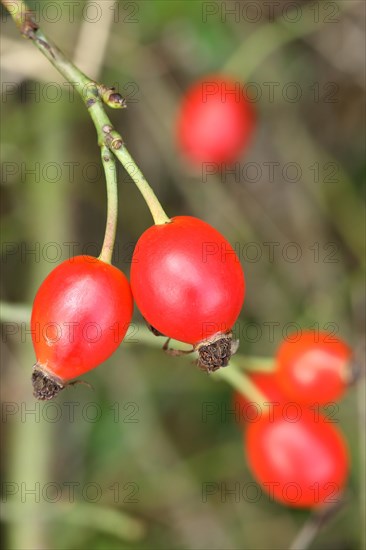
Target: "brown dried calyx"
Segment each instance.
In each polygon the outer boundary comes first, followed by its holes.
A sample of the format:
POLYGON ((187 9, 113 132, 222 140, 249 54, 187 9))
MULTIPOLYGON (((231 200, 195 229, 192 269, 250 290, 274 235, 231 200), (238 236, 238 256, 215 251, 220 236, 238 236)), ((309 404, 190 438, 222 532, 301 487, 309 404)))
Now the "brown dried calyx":
POLYGON ((34 365, 32 376, 33 392, 34 397, 40 400, 50 400, 57 396, 61 390, 68 386, 73 386, 77 384, 82 384, 92 389, 94 388, 87 382, 83 380, 64 381, 60 378, 46 370, 43 366, 38 363, 34 365))
MULTIPOLYGON (((231 357, 237 352, 239 345, 239 340, 233 340, 233 336, 231 331, 224 333, 218 333, 212 336, 207 340, 201 342, 195 345, 189 350, 181 350, 169 347, 170 338, 168 338, 163 347, 163 349, 168 355, 177 356, 186 355, 197 351, 199 356, 197 362, 200 369, 205 371, 208 373, 214 372, 220 368, 228 366, 231 357)), ((164 335, 144 319, 149 330, 156 336, 164 336, 164 335)))
POLYGON ((59 392, 65 388, 65 384, 61 379, 45 370, 45 369, 37 363, 34 366, 32 375, 33 393, 34 397, 40 400, 50 400, 54 398, 59 392))
POLYGON ((239 340, 233 340, 232 332, 228 332, 226 333, 218 333, 211 337, 209 340, 201 342, 195 346, 195 350, 197 351, 199 356, 198 361, 198 365, 200 368, 208 373, 214 372, 222 367, 226 367, 229 363, 231 356, 237 352, 239 344, 239 340))

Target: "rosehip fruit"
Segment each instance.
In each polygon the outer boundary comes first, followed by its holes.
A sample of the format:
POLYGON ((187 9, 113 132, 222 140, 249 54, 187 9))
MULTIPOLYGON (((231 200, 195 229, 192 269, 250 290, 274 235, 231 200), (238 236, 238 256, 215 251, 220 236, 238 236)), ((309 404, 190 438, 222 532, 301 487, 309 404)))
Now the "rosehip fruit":
POLYGON ((226 163, 234 162, 246 146, 253 132, 255 121, 254 109, 246 96, 240 83, 227 77, 211 75, 197 82, 187 91, 181 104, 177 122, 177 138, 179 146, 185 156, 195 165, 205 162, 226 163))
POLYGON ((348 454, 345 442, 341 433, 321 415, 315 417, 308 411, 301 409, 301 415, 296 421, 278 413, 273 416, 264 416, 257 422, 249 424, 244 435, 244 441, 248 462, 253 475, 259 483, 275 500, 292 507, 313 507, 337 501, 345 485, 349 466, 348 454))
POLYGON ((32 376, 35 397, 42 400, 52 399, 72 379, 94 368, 107 359, 118 348, 126 333, 133 313, 133 301, 129 282, 123 273, 115 267, 91 256, 77 256, 65 261, 55 268, 44 280, 37 293, 34 301, 31 320, 32 338, 37 360, 32 376))
POLYGON ((152 226, 143 233, 136 245, 131 264, 131 287, 137 305, 146 321, 157 331, 166 336, 193 345, 199 351, 200 365, 208 371, 212 371, 227 365, 235 345, 232 341, 231 329, 239 314, 244 300, 245 284, 243 272, 237 255, 226 239, 210 225, 194 217, 178 216, 165 224, 152 226))
POLYGON ((277 372, 279 385, 288 396, 304 405, 316 402, 323 404, 339 399, 344 392, 351 377, 351 368, 350 364, 351 354, 350 348, 339 339, 324 332, 309 331, 302 331, 301 337, 297 339, 291 337, 282 343, 278 350, 277 357, 277 372))

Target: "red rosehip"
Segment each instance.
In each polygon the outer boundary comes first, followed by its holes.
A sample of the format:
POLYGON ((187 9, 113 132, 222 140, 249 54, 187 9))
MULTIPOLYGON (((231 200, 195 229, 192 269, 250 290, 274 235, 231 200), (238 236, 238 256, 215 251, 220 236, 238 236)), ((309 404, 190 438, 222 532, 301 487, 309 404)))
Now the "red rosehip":
POLYGON ((347 448, 342 434, 321 415, 315 417, 307 411, 302 410, 300 418, 296 421, 291 421, 279 412, 274 417, 264 416, 257 422, 249 424, 244 435, 244 441, 248 462, 253 475, 260 484, 275 500, 292 507, 314 507, 324 504, 337 502, 346 482, 349 464, 347 448))
POLYGON ((308 330, 303 331, 299 339, 289 337, 279 348, 277 355, 277 373, 279 385, 286 394, 295 400, 305 405, 317 402, 323 404, 339 399, 346 389, 350 376, 350 369, 351 349, 339 339, 326 333, 308 330))
POLYGON ((243 86, 237 81, 223 76, 211 75, 193 84, 191 88, 186 92, 179 111, 177 123, 177 138, 180 149, 187 158, 196 165, 205 162, 230 163, 235 161, 246 146, 253 132, 255 121, 254 109, 243 91, 243 86))
POLYGON ((238 258, 232 247, 220 233, 208 224, 194 217, 180 216, 172 219, 169 223, 153 226, 144 232, 137 243, 133 256, 131 268, 131 286, 135 300, 143 316, 152 327, 167 337, 195 345, 200 355, 201 365, 210 371, 227 365, 232 351, 231 329, 239 314, 244 300, 245 285, 243 272, 238 258))
POLYGON ((130 286, 124 274, 113 266, 90 256, 77 256, 63 262, 50 273, 39 288, 34 301, 31 320, 32 338, 37 360, 32 377, 35 397, 42 400, 51 399, 72 379, 94 368, 107 359, 119 346, 125 335, 132 317, 133 301, 130 286))
POLYGON ((248 375, 250 379, 259 389, 266 399, 266 403, 274 403, 273 407, 267 406, 263 409, 261 405, 253 401, 249 401, 241 392, 234 392, 234 404, 237 404, 240 408, 242 419, 247 422, 256 422, 262 415, 266 415, 280 406, 285 404, 288 400, 278 385, 278 381, 274 372, 255 372, 248 375))

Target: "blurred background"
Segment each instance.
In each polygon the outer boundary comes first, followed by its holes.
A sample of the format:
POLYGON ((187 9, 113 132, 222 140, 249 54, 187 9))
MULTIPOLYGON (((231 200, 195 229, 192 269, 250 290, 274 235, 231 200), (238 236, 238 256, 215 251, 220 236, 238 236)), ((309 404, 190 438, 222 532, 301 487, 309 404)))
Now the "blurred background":
MULTIPOLYGON (((253 480, 245 461, 241 431, 230 410, 233 390, 223 382, 205 375, 186 360, 168 357, 148 342, 138 313, 123 345, 104 365, 85 376, 95 391, 79 385, 62 393, 54 403, 35 403, 29 377, 35 360, 28 325, 33 296, 46 275, 65 258, 80 253, 98 255, 103 240, 106 211, 106 193, 94 127, 79 97, 29 41, 24 41, 2 7, 1 135, 2 345, 1 389, 2 409, 2 546, 11 549, 248 549, 301 548, 354 550, 365 546, 365 391, 363 375, 337 406, 335 416, 348 441, 352 464, 344 505, 318 529, 310 513, 279 506, 263 494, 257 499, 248 488, 253 480), (207 483, 213 492, 205 499, 207 483), (212 414, 202 414, 210 403, 212 414)), ((281 341, 295 326, 329 330, 347 340, 355 350, 362 349, 364 330, 364 197, 365 13, 364 3, 357 0, 326 2, 198 1, 56 1, 29 2, 44 30, 86 74, 118 89, 127 99, 129 109, 108 113, 170 215, 186 214, 201 217, 222 232, 235 247, 246 273, 247 297, 236 331, 242 355, 271 357, 281 341), (192 168, 179 154, 175 137, 176 113, 185 90, 197 79, 212 72, 230 75, 247 88, 258 118, 253 138, 235 167, 219 166, 214 174, 192 168)), ((120 216, 114 263, 128 275, 134 243, 152 222, 147 208, 129 177, 119 166, 120 216)))

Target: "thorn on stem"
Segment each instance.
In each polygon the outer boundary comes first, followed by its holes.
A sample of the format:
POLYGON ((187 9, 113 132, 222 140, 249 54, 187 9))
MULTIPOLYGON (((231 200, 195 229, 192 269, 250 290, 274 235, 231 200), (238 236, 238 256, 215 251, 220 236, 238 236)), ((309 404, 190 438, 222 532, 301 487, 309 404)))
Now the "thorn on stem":
POLYGON ((110 132, 104 132, 106 133, 105 142, 109 149, 113 149, 116 150, 120 149, 123 145, 123 142, 121 136, 116 132, 111 130, 110 132))
POLYGON ((101 97, 102 101, 110 107, 116 109, 127 108, 126 99, 122 95, 115 91, 115 87, 108 87, 102 84, 99 84, 98 87, 99 96, 101 97))
POLYGON ((119 93, 111 93, 108 100, 108 105, 113 108, 127 108, 126 99, 122 97, 119 93))
POLYGON ((117 150, 121 148, 123 144, 122 140, 120 138, 116 138, 114 139, 113 139, 110 145, 111 148, 117 150))

